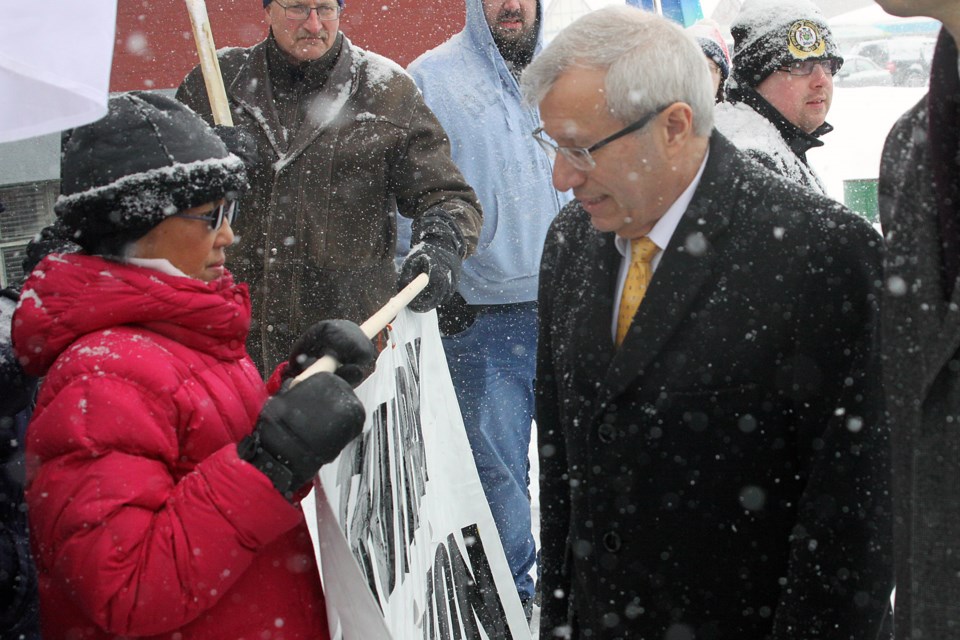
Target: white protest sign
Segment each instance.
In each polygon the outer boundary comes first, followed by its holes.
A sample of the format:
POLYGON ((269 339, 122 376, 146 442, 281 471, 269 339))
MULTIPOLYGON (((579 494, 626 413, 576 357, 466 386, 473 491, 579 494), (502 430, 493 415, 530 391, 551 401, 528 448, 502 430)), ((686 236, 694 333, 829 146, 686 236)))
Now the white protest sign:
POLYGON ((435 313, 417 314, 403 310, 389 328, 389 343, 377 361, 376 372, 356 390, 368 412, 363 434, 345 448, 338 459, 322 468, 317 488, 317 523, 322 571, 333 637, 369 640, 530 639, 530 633, 474 463, 442 349, 435 313))

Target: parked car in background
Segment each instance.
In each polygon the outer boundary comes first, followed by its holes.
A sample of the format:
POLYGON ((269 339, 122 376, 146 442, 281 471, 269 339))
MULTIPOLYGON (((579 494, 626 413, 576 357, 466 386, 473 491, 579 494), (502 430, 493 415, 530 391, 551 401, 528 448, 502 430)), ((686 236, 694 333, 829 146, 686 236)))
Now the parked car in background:
POLYGON ((902 36, 881 40, 872 40, 859 43, 853 46, 848 53, 852 56, 862 56, 868 58, 891 73, 894 85, 915 87, 924 86, 928 81, 936 39, 919 36, 902 36))
POLYGON ((891 72, 881 67, 870 59, 862 56, 849 55, 844 57, 844 63, 834 78, 835 85, 839 87, 891 86, 894 84, 891 72))

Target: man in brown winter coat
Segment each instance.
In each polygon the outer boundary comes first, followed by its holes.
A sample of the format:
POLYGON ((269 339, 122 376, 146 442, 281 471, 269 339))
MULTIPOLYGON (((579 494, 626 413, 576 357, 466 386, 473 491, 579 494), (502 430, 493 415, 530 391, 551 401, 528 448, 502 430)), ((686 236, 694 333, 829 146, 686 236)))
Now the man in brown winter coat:
MULTIPOLYGON (((262 370, 268 371, 285 358, 295 337, 316 320, 338 316, 361 322, 386 302, 399 285, 395 265, 396 213, 414 219, 413 250, 401 267, 400 286, 426 271, 431 277, 427 289, 409 306, 416 311, 430 310, 455 292, 462 259, 475 250, 481 218, 480 205, 451 158, 446 135, 408 75, 395 63, 353 45, 338 29, 343 5, 336 0, 304 0, 300 4, 263 0, 270 31, 265 40, 249 48, 224 49, 218 55, 235 124, 256 138, 258 157, 250 175, 251 191, 244 199, 235 229, 243 239, 229 266, 237 278, 250 284, 254 315, 247 349, 262 370)), ((195 67, 180 86, 176 97, 212 122, 201 71, 195 67)))

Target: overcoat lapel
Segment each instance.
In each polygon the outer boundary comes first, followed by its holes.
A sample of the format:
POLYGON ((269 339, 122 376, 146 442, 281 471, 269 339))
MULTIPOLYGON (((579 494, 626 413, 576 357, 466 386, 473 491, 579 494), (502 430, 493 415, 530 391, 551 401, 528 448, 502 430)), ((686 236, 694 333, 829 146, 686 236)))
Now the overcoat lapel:
POLYGON ((581 299, 576 303, 586 310, 582 326, 577 330, 582 337, 578 348, 578 362, 583 371, 583 379, 595 380, 602 379, 609 366, 615 350, 612 334, 612 317, 621 257, 614 244, 614 234, 596 232, 591 251, 583 253, 593 271, 586 281, 601 283, 600 287, 580 287, 579 292, 581 299))
MULTIPOLYGON (((915 244, 911 248, 911 254, 903 258, 909 261, 915 260, 916 269, 911 271, 913 277, 902 284, 913 289, 917 294, 905 296, 893 321, 913 324, 914 336, 910 343, 922 346, 923 361, 922 388, 925 396, 936 376, 960 348, 960 287, 955 286, 950 301, 944 299, 941 283, 940 262, 941 258, 940 235, 936 217, 929 215, 917 215, 911 225, 915 244)), ((926 213, 922 207, 905 207, 901 210, 913 210, 926 213)), ((901 197, 915 199, 917 194, 905 194, 901 197)), ((900 285, 897 283, 887 283, 887 287, 900 285)), ((933 190, 928 184, 925 189, 933 190)), ((934 201, 931 194, 929 201, 934 201)))
POLYGON ((614 356, 604 378, 599 407, 621 393, 639 377, 643 376, 648 366, 659 357, 665 345, 681 323, 686 319, 702 288, 716 277, 714 266, 716 259, 715 243, 728 226, 728 220, 723 212, 729 211, 732 204, 719 189, 712 189, 708 185, 723 184, 715 179, 726 156, 732 155, 715 143, 716 134, 711 142, 711 154, 694 197, 676 229, 658 267, 626 337, 614 356))
POLYGON ((276 109, 270 82, 263 80, 269 77, 265 43, 261 43, 252 48, 249 56, 238 74, 227 90, 231 98, 250 115, 267 137, 276 155, 282 158, 286 152, 287 146, 282 131, 282 127, 276 109))
MULTIPOLYGON (((955 284, 949 303, 942 304, 943 309, 940 315, 942 331, 938 334, 942 338, 941 342, 931 354, 931 370, 938 371, 943 370, 947 365, 949 360, 953 359, 960 348, 960 284, 955 284)), ((928 381, 927 388, 933 383, 932 377, 928 381)))

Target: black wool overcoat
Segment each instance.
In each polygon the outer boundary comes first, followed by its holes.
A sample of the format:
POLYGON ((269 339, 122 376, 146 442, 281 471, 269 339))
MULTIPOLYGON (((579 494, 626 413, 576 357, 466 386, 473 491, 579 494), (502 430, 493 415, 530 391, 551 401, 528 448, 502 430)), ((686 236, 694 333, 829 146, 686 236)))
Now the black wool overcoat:
POLYGON ((798 638, 875 639, 885 623, 892 584, 888 433, 879 417, 882 406, 877 350, 881 239, 868 223, 837 203, 789 182, 747 158, 716 132, 701 181, 663 256, 625 341, 618 350, 613 344, 611 325, 620 257, 612 233, 597 232, 576 200, 559 213, 548 236, 541 268, 537 408, 541 472, 543 604, 541 638, 570 625, 575 638, 724 639, 750 640, 798 638))
POLYGON ((937 199, 951 200, 943 203, 956 222, 960 192, 956 167, 950 172, 947 158, 957 154, 960 137, 960 89, 955 43, 942 31, 934 58, 930 92, 891 129, 884 150, 880 173, 880 215, 888 245, 884 268, 885 294, 881 324, 884 350, 884 379, 893 445, 895 537, 897 589, 895 626, 898 639, 938 639, 960 637, 960 281, 954 284, 948 298, 943 285, 941 235, 937 199), (934 181, 941 181, 939 198, 934 181))

